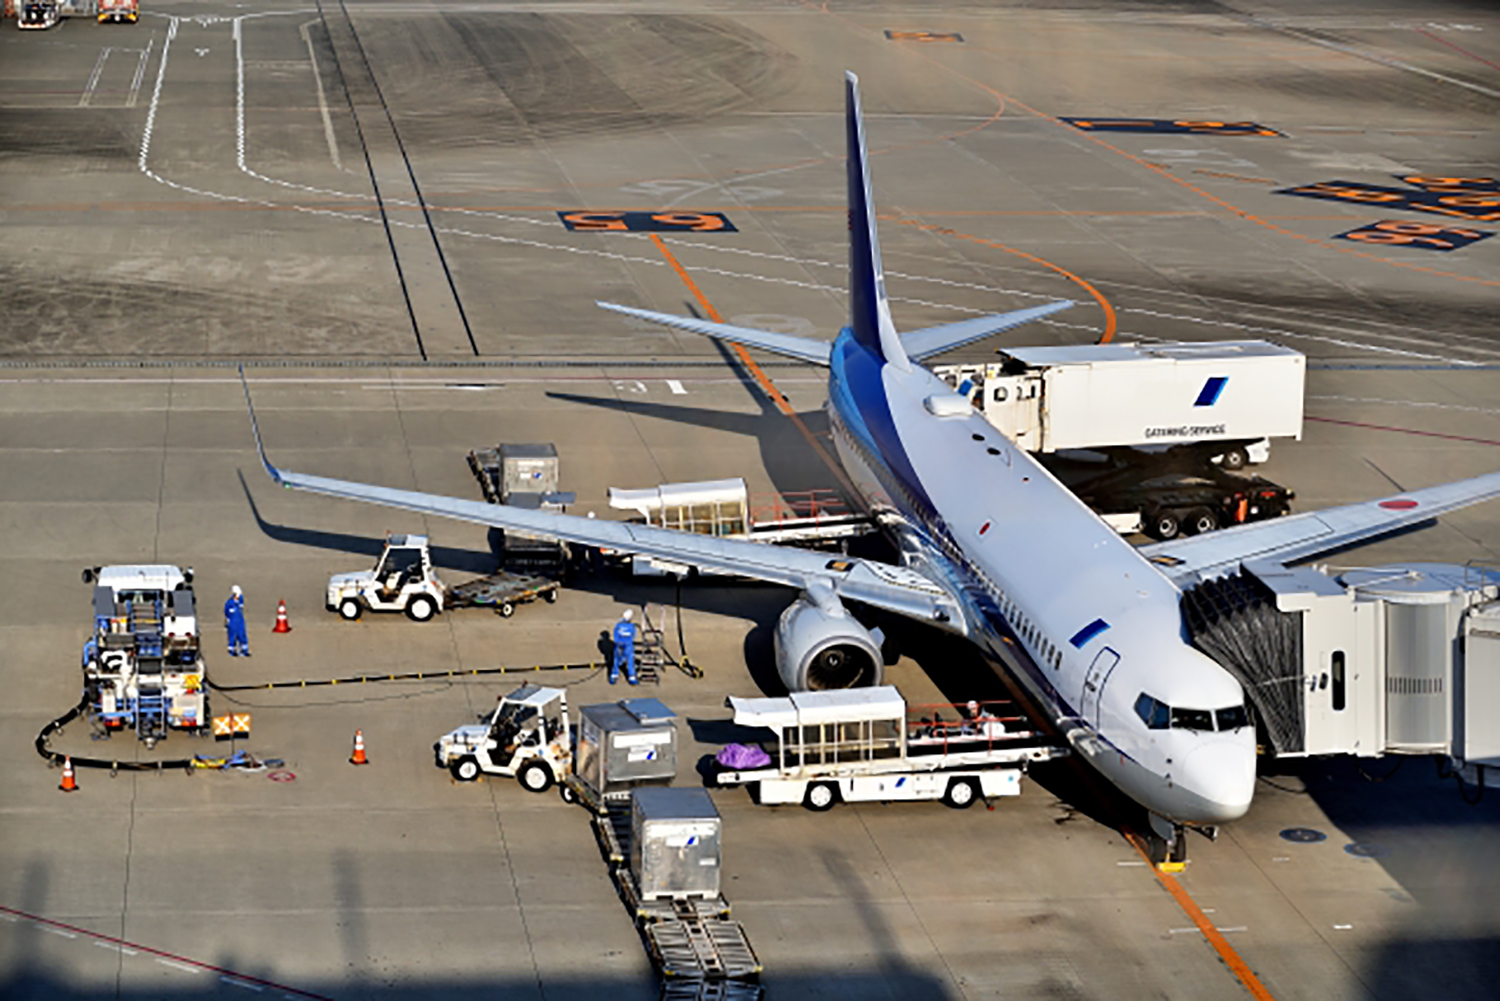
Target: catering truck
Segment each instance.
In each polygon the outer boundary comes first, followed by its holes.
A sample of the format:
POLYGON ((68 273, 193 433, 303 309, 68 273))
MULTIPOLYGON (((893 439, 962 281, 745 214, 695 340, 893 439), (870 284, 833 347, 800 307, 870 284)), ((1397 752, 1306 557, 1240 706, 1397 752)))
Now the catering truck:
POLYGON ((992 424, 1027 451, 1044 454, 1070 450, 1198 444, 1225 468, 1232 469, 1267 458, 1271 437, 1301 438, 1306 358, 1298 352, 1266 341, 1208 342, 1120 343, 1002 349, 1000 362, 935 366, 934 371, 974 404, 992 424))

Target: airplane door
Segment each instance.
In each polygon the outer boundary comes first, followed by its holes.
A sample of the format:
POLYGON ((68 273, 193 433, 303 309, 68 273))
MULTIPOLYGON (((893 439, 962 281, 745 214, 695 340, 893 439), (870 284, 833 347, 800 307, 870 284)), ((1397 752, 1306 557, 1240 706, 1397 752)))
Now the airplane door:
POLYGON ((1117 665, 1120 658, 1117 652, 1106 646, 1096 655, 1085 676, 1081 701, 1080 714, 1085 721, 1097 728, 1099 724, 1099 714, 1100 696, 1109 676, 1117 665))

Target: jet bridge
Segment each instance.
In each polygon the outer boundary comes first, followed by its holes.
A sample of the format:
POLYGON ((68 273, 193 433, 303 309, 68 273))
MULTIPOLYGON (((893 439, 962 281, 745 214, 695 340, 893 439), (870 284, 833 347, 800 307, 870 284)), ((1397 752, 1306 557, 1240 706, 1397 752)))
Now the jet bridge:
POLYGON ((1238 573, 1205 582, 1183 592, 1182 611, 1192 643, 1238 677, 1258 715, 1263 746, 1278 757, 1348 754, 1365 757, 1399 754, 1447 756, 1467 783, 1500 786, 1500 571, 1473 566, 1415 563, 1372 568, 1288 567, 1265 561, 1244 563, 1238 573))

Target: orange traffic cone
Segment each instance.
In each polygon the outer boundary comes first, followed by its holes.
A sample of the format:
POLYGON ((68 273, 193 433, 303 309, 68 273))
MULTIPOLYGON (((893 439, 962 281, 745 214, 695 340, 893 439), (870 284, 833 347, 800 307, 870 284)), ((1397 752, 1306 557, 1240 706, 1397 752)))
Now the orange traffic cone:
POLYGON ((278 605, 275 625, 273 629, 273 633, 289 633, 291 630, 287 617, 286 607, 284 599, 278 601, 278 605))
POLYGON ((367 757, 361 730, 357 729, 354 738, 354 745, 350 763, 357 765, 363 765, 368 763, 367 757))
POLYGON ((60 791, 69 792, 76 791, 78 788, 70 756, 66 756, 61 781, 59 787, 60 791))

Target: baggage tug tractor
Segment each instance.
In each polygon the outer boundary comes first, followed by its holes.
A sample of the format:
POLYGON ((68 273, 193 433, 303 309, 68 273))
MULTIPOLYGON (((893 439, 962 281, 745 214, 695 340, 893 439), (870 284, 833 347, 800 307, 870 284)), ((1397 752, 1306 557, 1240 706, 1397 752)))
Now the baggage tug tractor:
POLYGON ((325 602, 326 608, 353 622, 366 611, 403 612, 414 621, 425 622, 449 608, 489 607, 503 617, 511 616, 516 606, 540 598, 550 603, 556 600, 558 584, 553 580, 502 571, 450 587, 437 577, 433 569, 427 536, 389 535, 383 552, 373 569, 333 575, 329 579, 325 602))
POLYGON ((526 684, 500 698, 496 710, 482 717, 480 723, 458 727, 440 738, 434 745, 437 766, 446 768, 460 781, 474 781, 482 773, 516 778, 524 788, 540 794, 571 771, 572 743, 565 692, 559 689, 526 684))

